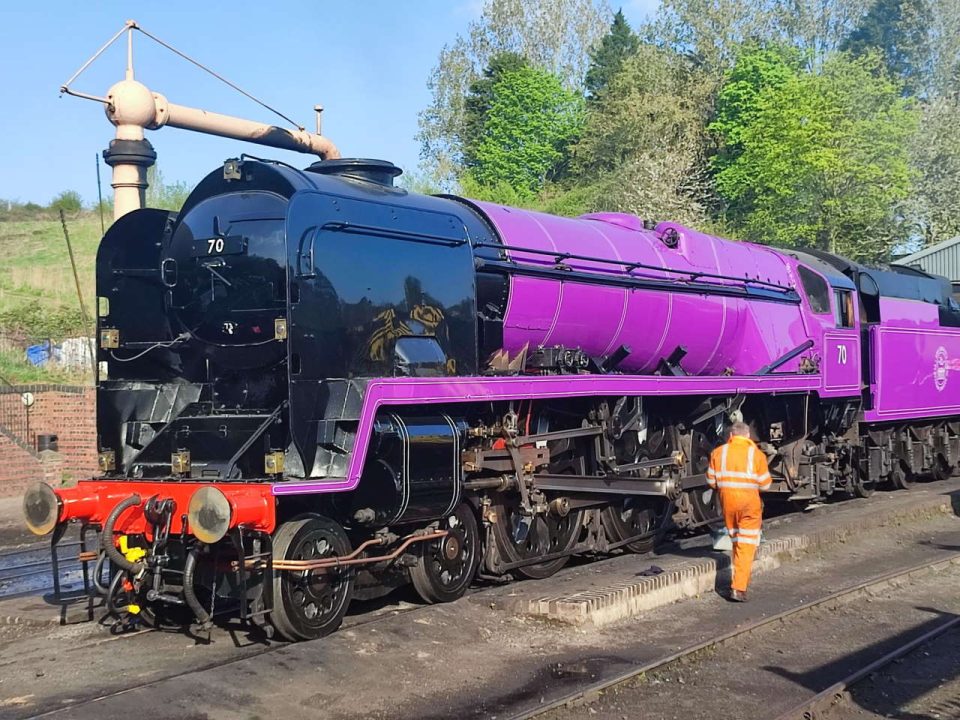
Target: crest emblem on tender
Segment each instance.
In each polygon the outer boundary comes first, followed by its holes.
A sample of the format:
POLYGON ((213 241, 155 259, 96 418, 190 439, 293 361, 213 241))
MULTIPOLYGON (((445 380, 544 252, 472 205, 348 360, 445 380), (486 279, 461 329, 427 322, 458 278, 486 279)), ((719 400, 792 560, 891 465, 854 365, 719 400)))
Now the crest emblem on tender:
POLYGON ((947 384, 949 367, 947 352, 943 346, 939 346, 935 354, 934 363, 934 372, 933 374, 935 386, 938 391, 942 391, 947 384))

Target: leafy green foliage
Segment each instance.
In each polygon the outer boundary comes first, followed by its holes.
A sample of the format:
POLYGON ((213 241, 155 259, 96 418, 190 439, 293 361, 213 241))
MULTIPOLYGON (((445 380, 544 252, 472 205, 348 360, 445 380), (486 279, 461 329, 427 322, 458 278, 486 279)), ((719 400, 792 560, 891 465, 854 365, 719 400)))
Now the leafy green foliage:
POLYGON ((60 193, 52 200, 49 206, 51 210, 56 211, 62 210, 66 213, 73 214, 79 213, 83 208, 83 203, 80 194, 75 191, 67 190, 60 193))
POLYGON ((51 307, 44 307, 36 303, 23 303, 0 311, 0 326, 6 333, 19 334, 29 338, 47 338, 59 340, 67 337, 93 333, 93 328, 86 325, 78 308, 65 306, 51 307))
POLYGON ((524 57, 532 66, 544 69, 560 77, 565 87, 580 91, 590 60, 590 53, 606 31, 611 14, 604 0, 541 0, 534 2, 519 0, 483 0, 481 16, 440 52, 438 62, 427 81, 432 101, 419 115, 417 139, 420 143, 423 169, 430 174, 432 182, 447 190, 454 189, 464 170, 463 153, 467 133, 465 127, 466 103, 471 84, 481 77, 493 57, 501 53, 512 52, 524 57))
POLYGON ((590 55, 591 63, 585 78, 585 89, 590 99, 595 100, 617 74, 620 70, 625 60, 637 52, 640 42, 623 15, 622 10, 617 10, 609 31, 602 39, 599 45, 590 55))
POLYGON ((902 83, 906 94, 913 94, 922 84, 926 69, 925 64, 930 55, 928 30, 931 20, 931 14, 927 0, 877 0, 860 21, 857 27, 842 44, 841 49, 858 56, 878 51, 883 58, 888 74, 902 83))
POLYGON ((487 105, 481 128, 465 149, 470 175, 479 185, 494 188, 506 183, 521 197, 532 197, 548 181, 558 176, 564 168, 569 144, 577 136, 582 124, 583 99, 579 95, 565 88, 558 77, 546 71, 525 65, 514 69, 502 71, 492 77, 492 85, 484 88, 485 96, 476 100, 487 105))
POLYGON ((920 128, 911 145, 911 158, 915 171, 915 189, 910 200, 910 217, 915 223, 916 232, 925 244, 934 244, 960 235, 960 130, 960 99, 953 97, 934 98, 923 106, 920 128))
POLYGON ((573 150, 573 183, 590 187, 593 198, 588 204, 591 210, 616 210, 635 213, 648 218, 668 218, 690 222, 702 222, 710 194, 706 180, 705 157, 705 127, 710 111, 714 85, 711 79, 686 58, 670 51, 644 43, 625 63, 603 94, 590 105, 584 130, 573 150))
POLYGON ((529 67, 529 63, 523 56, 513 52, 503 52, 493 56, 481 76, 471 83, 464 105, 465 109, 463 138, 464 152, 464 164, 468 167, 476 163, 476 159, 470 155, 483 134, 487 118, 495 99, 495 87, 505 73, 519 70, 529 67))
POLYGON ((716 134, 721 140, 720 148, 710 161, 712 171, 719 172, 729 166, 743 151, 743 133, 756 119, 759 108, 758 101, 762 93, 769 89, 777 90, 803 70, 800 53, 794 48, 785 46, 774 46, 745 50, 739 57, 735 66, 727 75, 717 95, 714 118, 708 127, 709 131, 716 134))
POLYGON ((716 186, 730 205, 728 220, 748 239, 759 242, 816 247, 857 259, 885 260, 892 245, 902 239, 902 229, 897 226, 899 205, 909 196, 911 175, 906 147, 917 125, 914 104, 900 96, 900 87, 884 75, 877 57, 850 58, 839 54, 827 62, 820 73, 806 72, 787 77, 782 83, 765 88, 758 95, 748 124, 738 125, 740 154, 716 174, 716 186))
POLYGON ((147 178, 148 186, 146 194, 146 207, 176 211, 180 210, 190 193, 190 188, 185 182, 181 181, 170 183, 166 181, 159 167, 155 165, 148 169, 147 178))

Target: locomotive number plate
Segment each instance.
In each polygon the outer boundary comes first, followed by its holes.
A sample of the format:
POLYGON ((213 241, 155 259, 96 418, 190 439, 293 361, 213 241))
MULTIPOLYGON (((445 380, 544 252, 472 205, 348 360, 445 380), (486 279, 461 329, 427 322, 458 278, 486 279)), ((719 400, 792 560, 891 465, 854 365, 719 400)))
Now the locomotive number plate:
POLYGON ((246 239, 240 235, 233 235, 229 236, 221 236, 217 237, 196 239, 193 244, 192 249, 192 257, 204 257, 237 254, 242 254, 246 252, 246 239))

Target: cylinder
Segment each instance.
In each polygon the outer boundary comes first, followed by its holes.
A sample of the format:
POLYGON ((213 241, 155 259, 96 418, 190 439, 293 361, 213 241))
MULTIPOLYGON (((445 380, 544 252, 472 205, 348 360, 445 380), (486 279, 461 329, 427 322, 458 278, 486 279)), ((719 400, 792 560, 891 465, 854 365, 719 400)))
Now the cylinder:
POLYGON ((375 423, 375 435, 371 442, 371 457, 377 457, 376 461, 368 463, 357 490, 336 497, 337 508, 349 523, 382 525, 424 522, 448 516, 460 501, 462 486, 460 447, 467 428, 466 422, 446 416, 414 417, 391 413, 379 416, 375 423))

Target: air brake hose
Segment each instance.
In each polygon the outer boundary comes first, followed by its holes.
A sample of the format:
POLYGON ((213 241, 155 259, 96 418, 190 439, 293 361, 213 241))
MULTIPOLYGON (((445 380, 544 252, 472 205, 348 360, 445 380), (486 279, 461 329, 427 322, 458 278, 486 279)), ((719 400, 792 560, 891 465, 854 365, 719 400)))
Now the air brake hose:
POLYGON ((194 613, 202 629, 206 630, 210 628, 212 624, 210 615, 204 608, 199 601, 195 593, 194 584, 194 579, 199 551, 199 546, 194 546, 187 555, 183 570, 183 595, 186 603, 194 613))
POLYGON ((94 569, 92 581, 98 593, 102 595, 108 595, 109 591, 109 582, 106 586, 102 584, 101 579, 104 564, 107 557, 105 551, 103 551, 98 553, 98 557, 94 569))
POLYGON ((141 499, 138 494, 134 494, 117 505, 108 516, 104 522, 101 536, 103 548, 114 566, 126 570, 135 578, 147 566, 142 562, 132 562, 126 559, 116 546, 113 540, 114 526, 121 513, 131 507, 141 505, 141 499))

